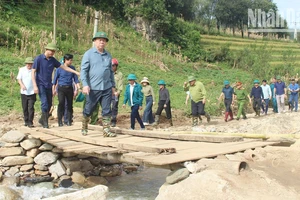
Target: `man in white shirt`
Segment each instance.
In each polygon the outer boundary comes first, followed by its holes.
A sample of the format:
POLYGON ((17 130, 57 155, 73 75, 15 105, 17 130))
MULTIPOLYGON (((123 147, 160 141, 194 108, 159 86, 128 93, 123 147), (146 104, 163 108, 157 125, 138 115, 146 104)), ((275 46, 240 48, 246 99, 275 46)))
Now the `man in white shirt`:
POLYGON ((21 89, 20 90, 22 102, 22 106, 23 110, 25 126, 32 127, 33 127, 34 110, 34 106, 36 99, 36 95, 34 92, 31 73, 32 73, 33 58, 28 56, 25 60, 25 66, 19 69, 19 72, 17 78, 19 84, 21 89))
POLYGON ((263 92, 264 99, 264 103, 262 103, 262 111, 266 116, 268 112, 268 107, 270 99, 272 98, 272 94, 270 86, 268 85, 266 80, 263 80, 262 83, 261 87, 263 92))

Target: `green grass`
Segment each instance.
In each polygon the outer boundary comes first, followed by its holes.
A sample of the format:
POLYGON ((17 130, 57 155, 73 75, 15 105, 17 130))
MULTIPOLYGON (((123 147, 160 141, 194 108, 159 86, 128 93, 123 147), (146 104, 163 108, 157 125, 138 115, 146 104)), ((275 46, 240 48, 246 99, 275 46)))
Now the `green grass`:
MULTIPOLYGON (((187 76, 194 74, 198 80, 204 82, 208 94, 207 109, 211 114, 216 115, 220 114, 223 107, 216 106, 217 101, 216 99, 220 94, 225 79, 231 82, 240 81, 244 82, 246 87, 250 89, 253 79, 259 78, 249 70, 233 69, 231 65, 226 63, 220 63, 210 64, 203 62, 192 63, 184 61, 182 57, 177 57, 170 55, 168 50, 159 44, 148 41, 128 26, 125 25, 117 27, 114 23, 104 16, 102 16, 98 29, 108 33, 110 40, 108 44, 107 49, 113 56, 118 59, 120 64, 119 69, 125 76, 124 84, 127 84, 126 78, 129 73, 136 73, 139 82, 144 76, 148 77, 158 96, 158 88, 157 84, 158 80, 163 79, 167 82, 167 86, 170 91, 172 108, 179 109, 189 112, 189 108, 184 105, 186 95, 182 87, 183 83, 187 80, 187 76)), ((50 35, 52 28, 52 4, 49 2, 43 6, 39 6, 35 4, 22 6, 23 10, 30 10, 24 18, 21 12, 16 12, 15 18, 7 19, 0 19, 1 25, 0 32, 5 33, 8 27, 14 27, 16 34, 9 31, 8 35, 10 39, 8 42, 8 48, 5 46, 0 47, 0 96, 2 101, 0 101, 0 114, 5 114, 13 110, 21 111, 21 103, 18 84, 15 79, 18 72, 18 68, 23 66, 24 59, 28 56, 35 56, 43 52, 43 48, 47 43, 51 41, 50 35)), ((85 51, 92 46, 93 19, 87 21, 82 13, 86 8, 76 3, 76 7, 80 11, 80 15, 74 14, 68 9, 64 9, 66 4, 65 1, 59 1, 58 5, 57 38, 57 42, 60 49, 56 53, 56 58, 60 59, 64 53, 70 53, 74 54, 74 66, 80 71, 80 61, 85 51)), ((285 49, 281 49, 281 45, 287 49, 294 48, 298 53, 297 44, 285 42, 267 41, 262 41, 229 37, 202 35, 202 43, 205 49, 212 48, 219 48, 226 43, 230 43, 230 50, 237 51, 242 49, 246 46, 255 44, 261 46, 267 44, 274 53, 272 64, 281 65, 280 57, 285 49)), ((82 107, 82 103, 75 103, 75 107, 82 107)), ((36 110, 39 111, 39 99, 36 105, 36 110)), ((0 34, 0 40, 6 40, 5 34, 2 38, 0 34)), ((121 112, 127 112, 128 110, 121 110, 121 112)))

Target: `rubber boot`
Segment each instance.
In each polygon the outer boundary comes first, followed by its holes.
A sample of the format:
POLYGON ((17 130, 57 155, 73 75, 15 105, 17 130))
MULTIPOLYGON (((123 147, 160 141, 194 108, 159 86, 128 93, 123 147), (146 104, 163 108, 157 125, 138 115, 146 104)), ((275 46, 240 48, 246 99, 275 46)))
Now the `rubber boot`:
POLYGON ((111 127, 116 127, 116 121, 117 121, 115 117, 113 117, 111 121, 111 127))
POLYGON ((49 128, 48 121, 49 117, 49 113, 47 112, 45 112, 44 114, 44 118, 43 122, 44 120, 43 128, 49 128))
POLYGON ((172 119, 169 119, 169 122, 170 126, 173 126, 173 122, 172 119))
POLYGON ((43 127, 44 125, 44 117, 45 113, 43 111, 42 114, 39 120, 38 119, 39 125, 40 123, 43 127))
POLYGON ((155 115, 155 122, 151 125, 157 126, 159 124, 159 120, 160 116, 159 115, 155 115))
POLYGON ((110 121, 111 123, 110 117, 103 117, 103 136, 106 137, 116 137, 116 134, 111 132, 110 127, 110 121))
POLYGON ((72 124, 72 118, 73 114, 70 112, 68 112, 67 115, 68 120, 67 125, 67 126, 71 126, 72 124))
POLYGON ((199 116, 199 123, 202 123, 202 119, 200 115, 199 116))
POLYGON ((82 132, 81 130, 82 134, 83 135, 85 135, 83 136, 87 135, 88 131, 88 125, 90 118, 86 116, 83 116, 82 123, 82 132))
POLYGON ((258 108, 256 111, 256 114, 259 118, 260 116, 260 110, 258 108))
POLYGON ((228 118, 229 112, 226 112, 225 114, 225 118, 224 119, 226 123, 228 120, 228 118))
POLYGON ((59 126, 63 126, 62 119, 62 113, 58 111, 57 113, 58 125, 59 126))
POLYGON ((230 119, 227 121, 230 121, 234 119, 233 116, 233 112, 231 110, 229 113, 230 119))
POLYGON ((208 124, 211 120, 211 118, 209 114, 207 113, 205 113, 205 116, 207 119, 208 124))
POLYGON ((192 127, 194 127, 198 125, 198 117, 192 117, 192 127))

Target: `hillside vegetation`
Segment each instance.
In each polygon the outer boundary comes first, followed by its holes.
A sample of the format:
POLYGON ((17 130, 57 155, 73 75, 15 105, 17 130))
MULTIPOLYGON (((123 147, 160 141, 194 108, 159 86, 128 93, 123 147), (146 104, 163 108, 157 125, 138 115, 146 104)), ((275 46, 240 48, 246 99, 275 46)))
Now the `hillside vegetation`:
MULTIPOLYGON (((250 87, 254 78, 269 78, 277 73, 273 69, 280 69, 286 62, 280 58, 286 58, 290 64, 296 63, 297 44, 285 42, 244 40, 240 38, 205 35, 200 36, 200 32, 192 32, 200 37, 198 41, 189 40, 202 52, 197 61, 191 63, 191 59, 182 53, 179 45, 169 43, 165 45, 161 42, 148 41, 126 23, 121 23, 113 18, 111 14, 102 12, 97 29, 107 32, 110 39, 107 50, 120 61, 120 69, 126 78, 129 73, 136 73, 139 82, 144 76, 148 77, 156 90, 159 90, 156 84, 160 78, 166 81, 171 94, 172 108, 188 111, 184 104, 185 94, 182 88, 183 82, 187 80, 187 76, 193 74, 206 85, 208 96, 207 110, 214 115, 220 114, 222 109, 216 106, 216 99, 219 95, 225 79, 232 81, 244 81, 246 87, 250 87), (257 73, 266 65, 264 73, 257 73), (171 49, 177 49, 176 53, 171 49)), ((18 68, 22 67, 25 57, 30 56, 34 57, 43 52, 46 44, 52 41, 52 23, 53 15, 51 2, 33 1, 25 1, 25 3, 17 4, 12 7, 6 8, 1 7, 0 48, 0 109, 1 115, 13 110, 21 111, 21 107, 18 82, 17 84, 16 79, 18 68)), ((74 65, 80 71, 80 61, 84 52, 92 45, 91 39, 93 31, 94 11, 92 7, 63 0, 57 4, 57 42, 59 49, 56 53, 56 58, 60 59, 64 53, 71 53, 75 55, 74 65)), ((197 26, 179 19, 179 23, 188 30, 197 26)), ((39 101, 37 101, 35 109, 39 110, 39 101)), ((290 72, 288 67, 285 71, 280 71, 280 73, 290 72)), ((82 107, 81 103, 76 103, 75 106, 82 107)), ((190 48, 187 52, 195 52, 190 48)), ((171 37, 176 37, 176 33, 171 37)))

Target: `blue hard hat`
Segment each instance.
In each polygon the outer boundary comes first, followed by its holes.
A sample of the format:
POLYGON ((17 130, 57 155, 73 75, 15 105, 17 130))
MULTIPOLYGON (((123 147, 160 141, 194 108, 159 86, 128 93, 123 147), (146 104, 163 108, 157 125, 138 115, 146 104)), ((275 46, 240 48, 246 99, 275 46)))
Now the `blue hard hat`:
POLYGON ((135 74, 129 74, 127 78, 127 80, 136 80, 137 78, 135 74))
POLYGON ((158 85, 166 85, 166 84, 164 80, 159 80, 158 83, 158 85))
POLYGON ((224 83, 225 86, 230 84, 231 83, 227 80, 225 80, 224 83))

